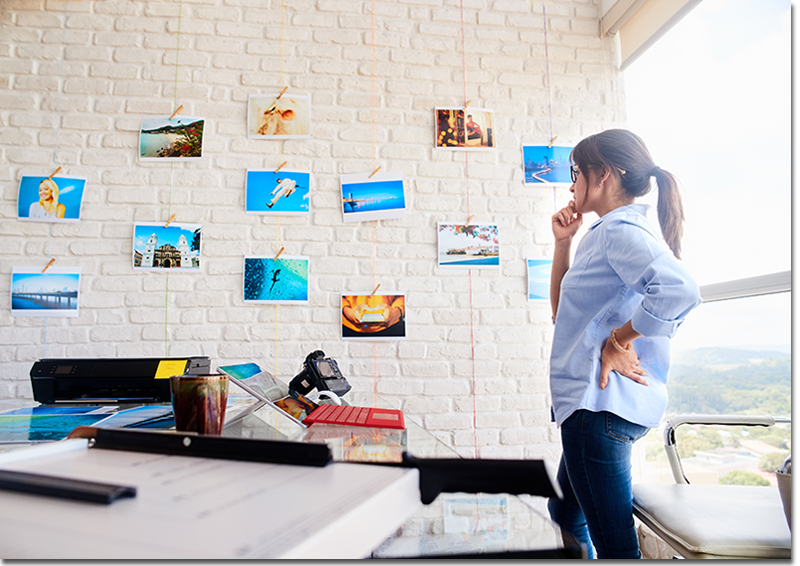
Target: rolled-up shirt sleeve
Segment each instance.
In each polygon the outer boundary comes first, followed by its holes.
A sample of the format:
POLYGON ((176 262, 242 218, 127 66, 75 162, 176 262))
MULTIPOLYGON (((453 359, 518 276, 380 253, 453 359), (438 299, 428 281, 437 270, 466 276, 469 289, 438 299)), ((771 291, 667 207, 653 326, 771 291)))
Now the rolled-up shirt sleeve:
POLYGON ((664 244, 660 242, 642 226, 621 219, 613 222, 607 227, 605 247, 609 263, 625 285, 644 298, 630 319, 633 329, 644 336, 661 336, 672 337, 688 313, 701 303, 699 288, 683 265, 664 244))

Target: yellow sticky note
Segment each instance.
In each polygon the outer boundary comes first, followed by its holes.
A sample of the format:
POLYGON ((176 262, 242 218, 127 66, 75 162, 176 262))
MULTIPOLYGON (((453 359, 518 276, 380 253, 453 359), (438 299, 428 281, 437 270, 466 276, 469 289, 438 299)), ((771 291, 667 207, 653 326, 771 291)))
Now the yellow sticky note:
POLYGON ((174 375, 183 375, 188 360, 184 359, 185 360, 160 360, 155 376, 156 379, 167 379, 174 375))

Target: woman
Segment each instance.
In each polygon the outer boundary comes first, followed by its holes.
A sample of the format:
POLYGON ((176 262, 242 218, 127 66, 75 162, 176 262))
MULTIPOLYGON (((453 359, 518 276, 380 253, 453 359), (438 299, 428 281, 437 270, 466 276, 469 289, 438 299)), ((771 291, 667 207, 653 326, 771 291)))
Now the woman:
POLYGON ((482 139, 482 132, 481 128, 473 119, 472 115, 470 114, 466 123, 467 137, 469 140, 474 139, 482 139))
POLYGON ((47 178, 42 180, 39 186, 39 201, 32 203, 29 210, 29 218, 40 218, 45 219, 64 218, 66 209, 65 205, 58 202, 59 190, 58 185, 51 179, 47 178))
POLYGON ((554 418, 561 431, 563 452, 557 476, 565 498, 549 500, 549 512, 565 534, 584 544, 593 558, 592 543, 599 558, 641 558, 632 514, 631 445, 660 423, 667 401, 666 383, 669 370, 670 340, 688 312, 700 303, 699 289, 679 261, 684 212, 674 176, 656 166, 642 140, 630 131, 615 129, 587 137, 572 150, 572 201, 552 217, 555 250, 551 279, 551 303, 555 324, 550 368, 550 383, 554 418), (658 219, 666 246, 645 218, 647 206, 633 203, 636 198, 648 193, 653 176, 658 186, 658 219), (586 214, 594 211, 598 216, 576 249, 574 264, 570 266, 571 243, 586 214))

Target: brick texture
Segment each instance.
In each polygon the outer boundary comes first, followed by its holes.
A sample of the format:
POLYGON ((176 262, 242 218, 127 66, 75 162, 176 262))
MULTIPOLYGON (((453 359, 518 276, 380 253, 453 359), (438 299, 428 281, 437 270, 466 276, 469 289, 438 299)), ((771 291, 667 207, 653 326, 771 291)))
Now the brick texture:
MULTIPOLYGON (((521 145, 548 143, 550 127, 564 145, 622 122, 625 102, 614 41, 597 37, 601 0, 553 0, 548 3, 547 51, 540 3, 520 0, 472 0, 462 10, 451 0, 377 0, 375 12, 375 61, 373 78, 372 0, 310 0, 281 3, 220 0, 183 0, 180 17, 174 0, 85 0, 76 2, 4 2, 0 24, 0 350, 0 409, 32 400, 27 374, 35 359, 47 356, 144 356, 208 354, 216 366, 255 359, 278 371, 288 381, 300 368, 304 354, 319 348, 333 356, 358 390, 377 391, 462 454, 489 457, 533 457, 557 453, 557 438, 549 421, 547 361, 550 343, 549 305, 527 303, 525 258, 550 256, 554 191, 523 186, 521 145), (14 266, 43 266, 53 256, 57 265, 82 267, 81 310, 79 318, 50 320, 10 317, 10 274, 14 266), (170 275, 168 292, 164 275, 132 271, 133 223, 166 221, 170 209, 177 221, 204 225, 202 271, 195 275, 170 275), (287 254, 311 257, 309 306, 244 305, 242 283, 243 255, 275 253, 279 244, 287 254), (404 342, 378 343, 376 365, 373 344, 342 342, 338 323, 340 294, 369 292, 380 282, 380 292, 406 294, 408 336, 404 342), (345 225, 340 209, 339 174, 374 170, 404 174, 408 211, 404 219, 345 225), (184 114, 206 117, 203 160, 194 163, 139 163, 137 133, 143 114, 169 114, 180 103, 184 114), (87 179, 81 222, 71 226, 17 221, 17 190, 22 175, 49 175, 59 165, 64 175, 87 179), (311 171, 311 215, 300 217, 251 216, 244 211, 245 170, 277 167, 285 159, 288 168, 311 171), (247 95, 280 91, 281 86, 312 97, 312 139, 279 142, 246 139, 247 95), (498 223, 503 254, 499 271, 448 271, 436 267, 436 223, 467 221, 498 223), (465 96, 474 106, 495 110, 497 151, 480 153, 446 152, 434 149, 434 106, 463 106, 465 96)), ((555 200, 562 206, 569 194, 558 189, 555 200)))

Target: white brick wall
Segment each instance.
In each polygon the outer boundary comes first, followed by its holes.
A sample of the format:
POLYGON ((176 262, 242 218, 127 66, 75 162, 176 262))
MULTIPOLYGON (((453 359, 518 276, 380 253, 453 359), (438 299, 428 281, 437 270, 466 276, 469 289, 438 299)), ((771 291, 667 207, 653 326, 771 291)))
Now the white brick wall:
MULTIPOLYGON (((375 1, 375 164, 405 174, 408 218, 377 222, 373 265, 373 224, 344 225, 337 192, 339 174, 372 171, 372 0, 81 0, 4 0, 0 27, 0 408, 32 400, 28 372, 34 360, 46 356, 145 356, 207 354, 219 365, 256 359, 288 381, 298 370, 305 354, 317 348, 336 358, 355 389, 373 391, 376 350, 379 392, 466 456, 476 443, 482 457, 554 457, 559 451, 554 427, 550 424, 547 369, 550 341, 549 306, 527 304, 524 258, 550 254, 553 190, 528 188, 522 184, 521 145, 549 142, 550 126, 563 144, 625 120, 615 41, 598 38, 599 0, 547 0, 547 63, 541 0, 473 0, 464 3, 464 49, 462 58, 460 3, 452 0, 379 0, 375 1), (9 300, 12 267, 44 265, 51 256, 62 266, 82 267, 81 315, 73 319, 11 318, 9 300), (132 233, 134 222, 167 221, 169 202, 177 221, 204 225, 202 274, 169 276, 161 274, 132 272, 132 233), (244 306, 242 298, 242 256, 275 253, 277 239, 289 254, 311 256, 310 306, 244 306), (383 293, 406 293, 408 340, 398 343, 345 343, 339 339, 339 294, 371 292, 374 273, 383 293), (500 224, 503 265, 498 273, 445 271, 435 267, 437 221, 467 221, 467 201, 476 221, 500 224), (204 157, 199 163, 139 164, 136 135, 143 114, 171 114, 175 98, 185 114, 206 117, 204 157), (16 219, 18 181, 24 175, 48 175, 60 164, 63 174, 88 179, 81 222, 74 225, 23 223, 16 219), (246 140, 245 125, 247 95, 275 91, 283 84, 313 97, 312 139, 278 142, 246 140), (244 171, 279 166, 312 170, 312 214, 307 217, 263 217, 244 214, 244 171), (495 110, 497 152, 470 154, 466 183, 466 154, 434 151, 433 107, 464 104, 463 61, 466 65, 466 94, 472 105, 495 110), (547 68, 550 74, 552 108, 548 108, 547 68)), ((558 190, 557 201, 566 202, 567 192, 558 190)))

